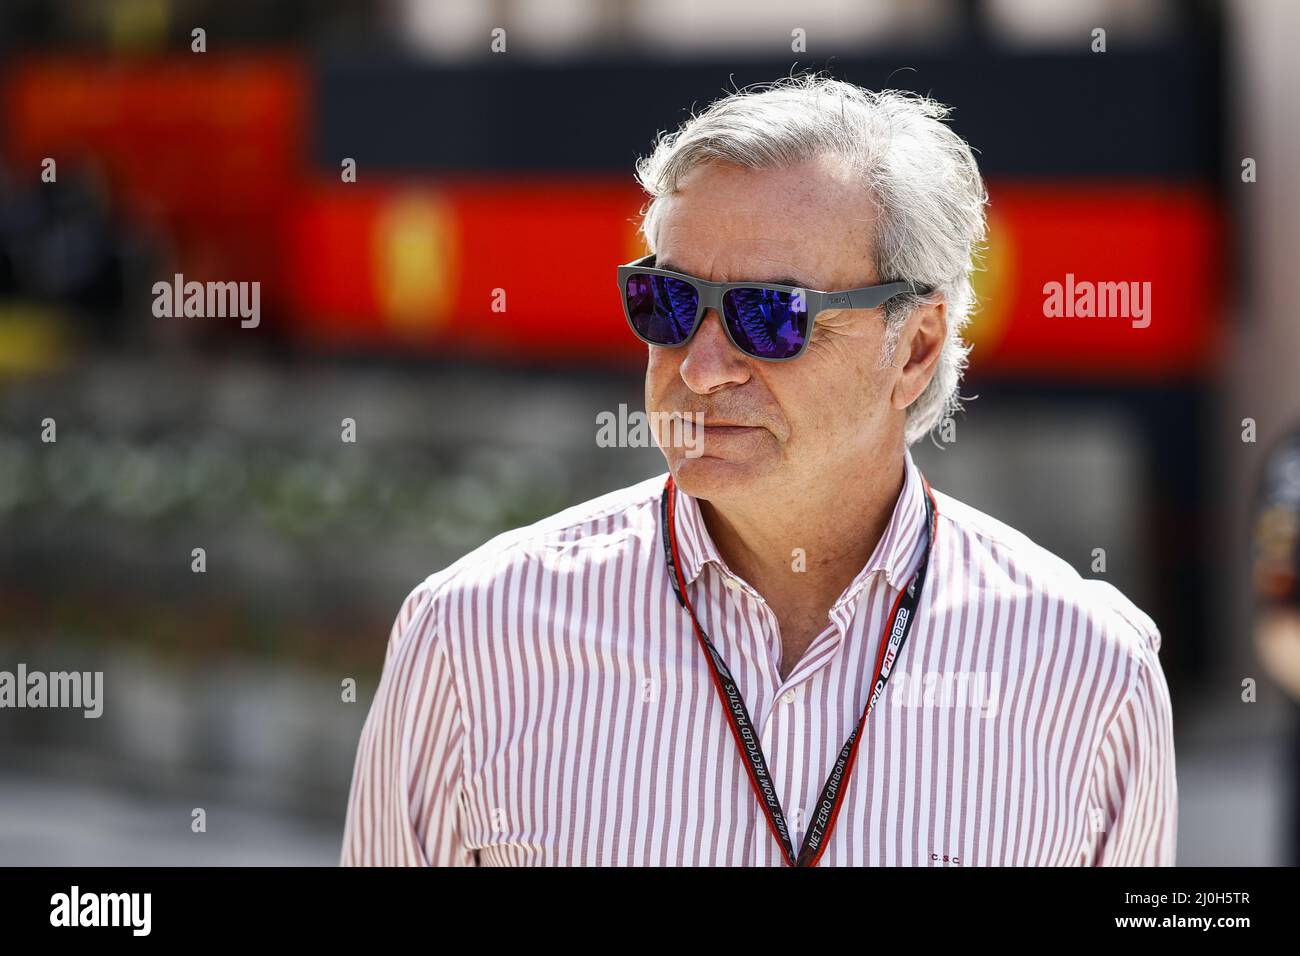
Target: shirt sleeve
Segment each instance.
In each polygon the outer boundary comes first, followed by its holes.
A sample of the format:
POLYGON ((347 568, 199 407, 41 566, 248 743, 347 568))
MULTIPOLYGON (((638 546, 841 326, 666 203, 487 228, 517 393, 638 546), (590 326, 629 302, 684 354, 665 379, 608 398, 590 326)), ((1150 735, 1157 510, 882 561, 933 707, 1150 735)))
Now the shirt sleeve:
POLYGON ((1093 834, 1093 864, 1101 866, 1174 866, 1177 830, 1177 789, 1171 701, 1166 681, 1158 659, 1159 635, 1153 630, 1145 635, 1132 687, 1107 727, 1095 764, 1089 809, 1093 834))
POLYGON ((477 866, 477 855, 463 842, 462 814, 464 721, 446 649, 435 632, 432 593, 424 583, 409 594, 398 613, 389 638, 381 679, 360 737, 349 798, 340 864, 344 866, 477 866))

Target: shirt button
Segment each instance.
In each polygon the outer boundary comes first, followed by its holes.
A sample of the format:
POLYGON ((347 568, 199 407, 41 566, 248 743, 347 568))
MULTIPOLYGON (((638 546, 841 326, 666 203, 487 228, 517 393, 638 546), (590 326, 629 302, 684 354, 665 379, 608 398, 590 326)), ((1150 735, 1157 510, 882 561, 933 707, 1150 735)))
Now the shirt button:
POLYGON ((782 701, 786 704, 792 704, 795 702, 797 695, 795 689, 792 688, 787 690, 782 696, 782 701))
POLYGON ((726 587, 733 591, 739 591, 741 587, 740 583, 735 579, 730 577, 726 579, 726 587))

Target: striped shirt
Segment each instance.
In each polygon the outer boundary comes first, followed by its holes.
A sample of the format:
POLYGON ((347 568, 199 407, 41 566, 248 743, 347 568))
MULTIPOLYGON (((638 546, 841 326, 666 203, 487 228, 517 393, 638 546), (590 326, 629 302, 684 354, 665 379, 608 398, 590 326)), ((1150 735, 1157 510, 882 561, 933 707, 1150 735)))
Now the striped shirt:
MULTIPOLYGON (((659 502, 665 474, 500 536, 415 587, 402 605, 390 635, 380 682, 358 746, 342 849, 343 865, 784 865, 750 782, 687 614, 674 597, 662 551, 659 502)), ((935 489, 939 525, 916 619, 882 697, 868 718, 837 822, 819 865, 1173 865, 1177 803, 1170 697, 1158 657, 1160 635, 1152 620, 1107 582, 1083 578, 1068 564, 1004 524, 935 489)), ((797 848, 834 758, 863 711, 886 617, 925 551, 923 486, 909 449, 902 492, 870 560, 830 609, 828 623, 784 681, 778 675, 781 646, 775 615, 758 592, 730 571, 707 531, 697 500, 677 490, 678 553, 692 604, 743 693, 797 848)))

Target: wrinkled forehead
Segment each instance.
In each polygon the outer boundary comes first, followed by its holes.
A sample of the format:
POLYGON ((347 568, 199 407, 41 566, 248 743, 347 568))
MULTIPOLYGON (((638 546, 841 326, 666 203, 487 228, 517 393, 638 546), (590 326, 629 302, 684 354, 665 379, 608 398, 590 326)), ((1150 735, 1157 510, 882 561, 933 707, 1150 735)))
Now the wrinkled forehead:
POLYGON ((675 193, 663 199, 655 221, 656 264, 713 281, 752 281, 773 282, 819 289, 854 287, 872 275, 875 208, 869 189, 841 161, 828 158, 806 161, 796 166, 771 170, 753 170, 732 165, 712 164, 698 166, 683 176, 675 193))

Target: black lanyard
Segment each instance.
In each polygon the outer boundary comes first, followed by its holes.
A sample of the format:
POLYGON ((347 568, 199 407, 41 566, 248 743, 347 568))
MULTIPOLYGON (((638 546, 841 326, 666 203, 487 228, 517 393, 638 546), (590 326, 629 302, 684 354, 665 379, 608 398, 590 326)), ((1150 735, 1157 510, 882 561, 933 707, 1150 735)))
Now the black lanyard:
POLYGON ((727 666, 701 626, 686 593, 685 584, 677 554, 675 522, 675 485, 670 473, 661 498, 662 537, 669 576, 678 600, 690 616, 695 634, 710 665, 713 680, 760 806, 764 809, 769 828, 780 845, 787 866, 814 867, 824 851, 840 810, 847 780, 855 762, 857 746, 868 715, 882 693, 909 632, 924 583, 937 527, 937 506, 928 482, 922 475, 926 510, 926 545, 924 555, 907 588, 899 592, 881 640, 872 683, 873 690, 860 719, 843 746, 820 795, 796 861, 787 824, 754 727, 736 683, 727 666))

